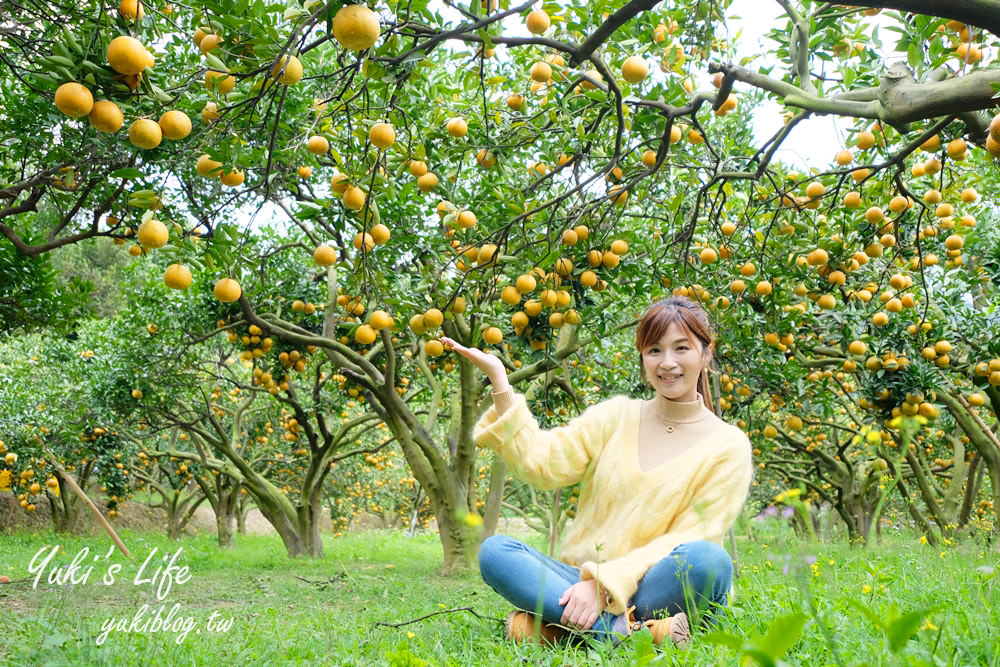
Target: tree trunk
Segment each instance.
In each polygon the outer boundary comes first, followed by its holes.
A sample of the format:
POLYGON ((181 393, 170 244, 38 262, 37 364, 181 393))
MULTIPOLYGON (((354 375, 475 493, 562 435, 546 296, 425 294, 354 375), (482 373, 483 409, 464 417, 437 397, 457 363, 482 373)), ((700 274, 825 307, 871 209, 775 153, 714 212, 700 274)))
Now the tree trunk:
POLYGON ((457 520, 450 518, 442 522, 441 515, 436 513, 443 550, 443 561, 441 569, 441 574, 449 574, 453 572, 474 568, 476 560, 476 554, 480 540, 480 530, 471 530, 469 526, 461 524, 457 520))
POLYGON ((984 474, 985 468, 980 466, 981 456, 976 454, 970 464, 966 485, 965 494, 958 522, 959 528, 965 527, 969 522, 973 508, 976 496, 981 485, 984 474))
MULTIPOLYGON (((76 533, 79 528, 79 521, 84 505, 83 501, 65 483, 61 474, 55 471, 54 475, 59 483, 59 493, 57 498, 50 491, 46 490, 46 495, 49 501, 54 532, 59 533, 76 533)), ((85 490, 89 484, 89 480, 93 467, 93 462, 88 462, 78 476, 78 485, 85 490)))
POLYGON ((501 511, 507 471, 505 462, 499 454, 494 454, 490 474, 488 495, 484 509, 483 522, 483 539, 490 537, 496 533, 501 511))
POLYGON ((233 517, 231 513, 223 511, 216 514, 218 543, 221 548, 231 547, 233 543, 233 517))
POLYGON ((248 513, 251 509, 247 500, 246 494, 241 491, 239 500, 236 511, 236 521, 237 533, 242 535, 246 534, 246 518, 248 513))
POLYGON ((307 547, 295 526, 283 512, 266 500, 258 498, 258 508, 266 519, 272 524, 282 541, 290 558, 295 558, 306 553, 307 547))

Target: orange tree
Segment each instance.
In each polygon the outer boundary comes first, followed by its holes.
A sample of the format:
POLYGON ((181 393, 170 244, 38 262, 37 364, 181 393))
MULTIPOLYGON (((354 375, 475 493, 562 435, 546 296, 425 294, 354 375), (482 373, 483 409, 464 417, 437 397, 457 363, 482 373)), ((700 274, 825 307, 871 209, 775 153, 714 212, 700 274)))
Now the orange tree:
MULTIPOLYGON (((199 507, 210 496, 204 492, 206 482, 202 477, 196 463, 179 462, 176 457, 149 456, 144 448, 138 451, 131 467, 136 485, 135 491, 150 494, 147 504, 151 507, 163 510, 166 516, 167 534, 170 539, 179 538, 199 507), (200 489, 192 491, 189 486, 192 480, 197 480, 200 489), (153 502, 153 493, 159 495, 159 500, 153 502)), ((217 509, 219 546, 231 546, 231 505, 227 487, 222 494, 222 506, 217 509)), ((171 440, 170 445, 174 446, 178 437, 187 435, 175 431, 158 435, 171 440)), ((230 483, 228 477, 220 483, 228 487, 235 487, 235 493, 239 493, 239 485, 230 483)), ((218 505, 213 501, 213 508, 218 505)))
POLYGON ((49 502, 54 528, 58 531, 71 531, 77 528, 83 504, 67 485, 65 477, 72 474, 77 484, 88 493, 99 492, 104 496, 108 516, 115 517, 119 506, 130 494, 129 464, 135 453, 110 403, 114 398, 104 393, 114 372, 103 353, 109 348, 106 323, 95 322, 73 333, 74 342, 58 336, 26 335, 3 343, 0 364, 0 382, 3 408, 0 423, 0 439, 4 451, 0 453, 0 492, 17 493, 21 508, 31 513, 42 500, 49 502))
MULTIPOLYGON (((56 30, 54 14, 16 25, 13 55, 4 57, 11 96, 31 99, 23 109, 7 102, 19 131, 46 116, 46 132, 31 137, 6 190, 1 232, 24 253, 36 253, 98 233, 139 240, 132 253, 155 249, 179 261, 164 276, 177 289, 192 283, 188 266, 225 279, 216 292, 223 301, 239 301, 240 319, 289 345, 315 345, 360 391, 396 437, 441 522, 447 566, 466 548, 461 519, 474 510, 471 428, 485 393, 469 367, 444 358, 426 334, 441 330, 467 343, 502 341, 513 381, 572 385, 564 361, 585 343, 598 341, 640 309, 663 277, 698 295, 743 294, 731 280, 753 278, 732 313, 740 327, 778 321, 811 323, 806 312, 781 309, 791 299, 784 273, 805 270, 785 257, 829 249, 802 281, 861 293, 854 282, 898 255, 908 262, 917 254, 913 285, 927 285, 920 235, 930 214, 909 180, 937 176, 943 194, 971 160, 1000 146, 980 111, 991 107, 997 71, 981 46, 983 31, 995 32, 990 2, 938 4, 910 2, 860 3, 890 9, 907 64, 884 68, 871 11, 838 5, 780 2, 788 20, 777 23, 766 67, 738 62, 722 35, 725 4, 681 3, 667 8, 642 0, 621 4, 473 4, 447 17, 421 3, 364 6, 318 3, 277 14, 263 3, 197 5, 187 12, 120 9, 117 15, 68 6, 58 17, 72 35, 56 30), (818 113, 866 120, 856 134, 857 150, 821 173, 790 179, 773 157, 806 118, 818 113), (254 257, 225 218, 232 206, 266 201, 286 215, 298 234, 254 257), (279 300, 295 297, 268 275, 268 262, 282 255, 304 265, 310 255, 327 270, 311 313, 279 300), (873 202, 911 196, 916 206, 886 222, 873 213, 862 222, 833 207, 850 187, 873 202), (763 96, 788 108, 788 123, 761 147, 752 142, 748 108, 763 96), (93 91, 128 110, 131 148, 113 132, 97 135, 112 109, 103 104, 91 127, 65 117, 82 117, 93 91), (37 226, 45 242, 29 247, 6 220, 37 226), (862 265, 860 255, 876 237, 892 256, 862 265), (913 172, 915 153, 922 144, 940 153, 913 172), (47 93, 62 89, 53 112, 39 114, 47 93), (46 195, 61 216, 34 215, 46 195), (68 155, 99 156, 84 166, 65 165, 68 155), (110 208, 79 198, 97 189, 110 208), (716 73, 715 88, 694 85, 706 73, 716 73), (106 210, 114 213, 108 233, 96 223, 106 210), (183 120, 170 110, 197 117, 188 135, 183 120), (449 363, 459 371, 457 383, 441 373, 449 363), (43 57, 48 74, 26 71, 43 57), (157 43, 153 68, 144 46, 157 43)), ((963 275, 982 267, 990 281, 990 236, 981 225, 923 237, 963 275)), ((812 285, 821 309, 837 298, 812 285)), ((988 420, 972 442, 991 443, 988 420)), ((975 349, 977 359, 992 360, 990 349, 975 349)))
MULTIPOLYGON (((996 416, 1000 361, 994 308, 1000 263, 1000 240, 974 186, 987 190, 991 179, 981 177, 992 160, 982 153, 965 155, 954 142, 935 157, 938 123, 918 154, 908 156, 886 172, 854 164, 874 162, 867 156, 883 149, 867 126, 857 128, 858 154, 833 156, 838 165, 805 179, 794 173, 780 175, 778 194, 772 200, 762 188, 746 206, 754 215, 743 226, 723 221, 725 239, 692 256, 693 267, 711 265, 711 275, 692 269, 705 284, 678 289, 708 298, 710 291, 729 293, 716 303, 732 304, 722 318, 737 344, 730 355, 737 372, 721 377, 726 400, 762 438, 757 452, 773 454, 763 465, 776 468, 772 483, 806 484, 815 497, 830 501, 847 523, 851 537, 866 537, 883 501, 886 469, 916 523, 932 539, 970 521, 982 476, 980 466, 989 474, 990 489, 981 509, 997 506, 997 462, 996 416)), ((895 132, 880 132, 886 145, 902 141, 895 132)))

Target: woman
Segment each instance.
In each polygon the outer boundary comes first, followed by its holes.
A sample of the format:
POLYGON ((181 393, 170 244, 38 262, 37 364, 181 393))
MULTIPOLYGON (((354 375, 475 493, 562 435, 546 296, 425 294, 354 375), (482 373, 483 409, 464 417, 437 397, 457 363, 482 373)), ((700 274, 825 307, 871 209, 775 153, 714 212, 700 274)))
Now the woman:
POLYGON ((560 428, 542 431, 528 409, 524 398, 510 388, 502 362, 493 355, 465 347, 448 338, 440 339, 485 372, 493 386, 493 407, 482 416, 473 434, 477 442, 498 451, 516 474, 537 488, 550 489, 582 482, 576 518, 565 534, 559 562, 511 537, 496 535, 484 541, 479 552, 481 574, 486 582, 521 611, 512 612, 507 621, 507 635, 516 641, 539 634, 552 641, 566 633, 559 625, 615 641, 646 626, 658 645, 666 636, 682 646, 690 642, 688 615, 696 611, 710 618, 714 609, 727 603, 732 578, 733 562, 721 545, 723 537, 743 507, 753 473, 750 442, 742 431, 720 420, 711 409, 707 369, 712 358, 713 336, 706 313, 692 300, 674 296, 651 305, 638 324, 636 340, 642 377, 654 390, 653 398, 645 401, 618 396, 599 403, 560 428))

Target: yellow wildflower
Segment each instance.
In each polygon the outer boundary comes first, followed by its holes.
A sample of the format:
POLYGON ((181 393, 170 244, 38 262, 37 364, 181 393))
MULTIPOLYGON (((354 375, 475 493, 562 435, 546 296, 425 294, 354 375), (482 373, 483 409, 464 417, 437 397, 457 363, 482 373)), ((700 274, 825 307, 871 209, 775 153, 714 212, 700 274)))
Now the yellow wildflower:
POLYGON ((785 490, 774 497, 774 503, 785 503, 792 499, 798 498, 801 494, 802 490, 798 488, 785 490))

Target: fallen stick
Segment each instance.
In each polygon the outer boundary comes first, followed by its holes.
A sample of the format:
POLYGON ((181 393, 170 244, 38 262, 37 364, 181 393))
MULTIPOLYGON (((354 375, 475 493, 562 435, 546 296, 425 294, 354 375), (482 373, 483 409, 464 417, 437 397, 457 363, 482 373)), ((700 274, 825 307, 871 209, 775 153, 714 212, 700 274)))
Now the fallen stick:
POLYGON ((456 608, 438 611, 433 612, 415 619, 404 621, 399 623, 379 622, 374 623, 373 627, 384 626, 397 628, 424 620, 440 614, 451 613, 466 611, 470 613, 480 620, 493 620, 499 623, 504 623, 505 619, 492 619, 484 617, 479 614, 473 609, 468 606, 463 608, 456 608))
POLYGON ((131 554, 112 527, 91 499, 85 493, 63 467, 58 462, 55 456, 47 446, 43 445, 43 448, 49 457, 49 461, 61 475, 73 492, 77 494, 88 506, 103 527, 123 554, 130 560, 134 560, 131 554))

